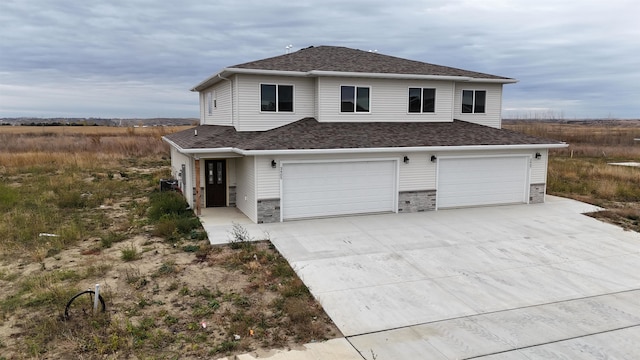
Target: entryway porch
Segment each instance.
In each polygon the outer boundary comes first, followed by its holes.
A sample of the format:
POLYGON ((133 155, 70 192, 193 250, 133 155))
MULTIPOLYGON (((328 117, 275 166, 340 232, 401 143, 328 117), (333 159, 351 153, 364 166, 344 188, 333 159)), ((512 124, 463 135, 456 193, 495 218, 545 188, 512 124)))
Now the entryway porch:
POLYGON ((262 240, 268 238, 258 224, 253 223, 249 218, 236 207, 209 207, 207 208, 202 208, 199 218, 208 236, 210 243, 214 245, 219 244, 228 244, 233 237, 233 225, 238 224, 247 230, 250 237, 254 240, 262 240))

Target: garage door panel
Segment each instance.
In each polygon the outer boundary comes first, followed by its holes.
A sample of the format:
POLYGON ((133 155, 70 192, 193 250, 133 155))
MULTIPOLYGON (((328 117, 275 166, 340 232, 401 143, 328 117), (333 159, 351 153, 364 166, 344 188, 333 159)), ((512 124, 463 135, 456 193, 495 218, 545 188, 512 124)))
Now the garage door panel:
POLYGON ((466 158, 440 159, 439 167, 437 196, 438 208, 457 207, 517 203, 526 202, 528 183, 528 157, 519 157, 466 158))
POLYGON ((298 164, 283 164, 282 187, 282 205, 283 219, 290 219, 363 213, 395 211, 396 177, 396 161, 364 161, 362 162, 302 163, 298 164))

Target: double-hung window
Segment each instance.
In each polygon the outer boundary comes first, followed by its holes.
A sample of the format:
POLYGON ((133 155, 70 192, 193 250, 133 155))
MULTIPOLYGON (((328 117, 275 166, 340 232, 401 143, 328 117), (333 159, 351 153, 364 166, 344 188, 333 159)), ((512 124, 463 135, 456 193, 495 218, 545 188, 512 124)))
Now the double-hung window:
POLYGON ((261 111, 266 112, 293 112, 293 85, 261 84, 261 111))
POLYGON ((486 99, 486 90, 462 90, 462 113, 485 113, 486 99))
POLYGON ((341 86, 341 112, 370 112, 370 87, 346 86, 341 86))
POLYGON ((435 113, 435 94, 436 90, 433 88, 409 88, 409 92, 408 113, 435 113))

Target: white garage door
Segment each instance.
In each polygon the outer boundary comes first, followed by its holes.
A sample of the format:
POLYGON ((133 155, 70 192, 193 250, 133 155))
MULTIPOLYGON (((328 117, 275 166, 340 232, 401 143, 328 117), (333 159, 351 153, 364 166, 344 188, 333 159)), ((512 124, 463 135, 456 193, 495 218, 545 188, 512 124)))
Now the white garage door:
POLYGON ((292 219, 366 213, 395 211, 396 187, 396 161, 360 161, 356 162, 298 163, 282 164, 282 209, 283 219, 292 219))
POLYGON ((439 159, 438 171, 437 202, 438 208, 445 208, 514 203, 526 203, 528 194, 529 157, 492 157, 490 158, 461 158, 439 159))

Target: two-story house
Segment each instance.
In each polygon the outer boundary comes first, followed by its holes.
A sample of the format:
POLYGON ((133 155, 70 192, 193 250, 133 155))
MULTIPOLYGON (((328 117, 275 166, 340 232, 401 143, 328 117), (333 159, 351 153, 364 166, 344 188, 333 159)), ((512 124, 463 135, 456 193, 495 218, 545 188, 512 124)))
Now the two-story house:
POLYGON ((515 83, 514 79, 437 65, 342 47, 320 46, 306 48, 292 53, 224 68, 193 88, 200 96, 200 126, 164 137, 171 146, 171 167, 189 204, 199 212, 202 207, 236 206, 254 222, 263 223, 305 218, 381 212, 414 212, 459 207, 544 202, 548 149, 567 145, 501 129, 502 86, 515 83))

